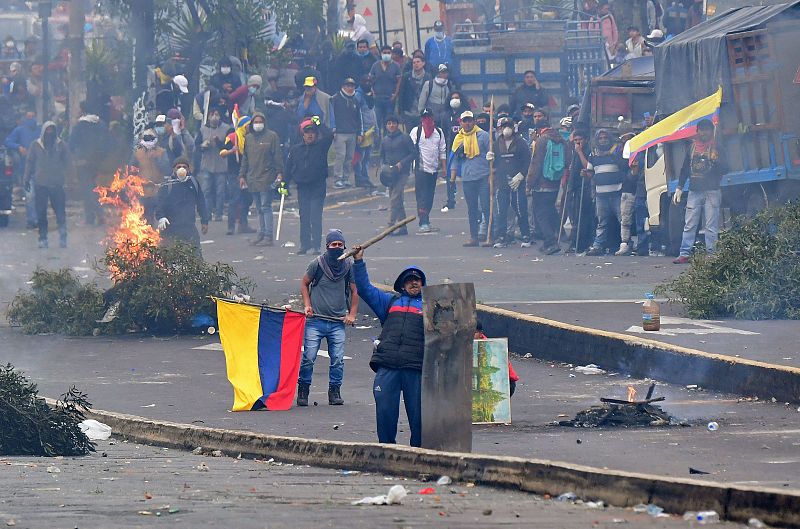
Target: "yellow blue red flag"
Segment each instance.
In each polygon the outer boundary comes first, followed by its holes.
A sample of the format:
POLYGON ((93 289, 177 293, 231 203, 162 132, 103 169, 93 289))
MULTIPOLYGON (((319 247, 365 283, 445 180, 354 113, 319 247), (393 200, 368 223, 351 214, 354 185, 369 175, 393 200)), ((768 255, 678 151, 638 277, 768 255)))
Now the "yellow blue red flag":
POLYGON ((678 111, 635 136, 630 140, 629 145, 630 152, 629 163, 633 163, 637 154, 657 144, 677 141, 687 139, 696 135, 696 124, 703 119, 709 119, 716 125, 719 120, 719 111, 722 99, 722 89, 721 85, 715 93, 678 111))
POLYGON ((236 144, 238 149, 237 155, 244 153, 244 148, 246 139, 246 129, 251 120, 251 116, 245 115, 240 115, 238 104, 235 104, 231 117, 237 140, 236 144))
POLYGON ((289 410, 294 399, 300 365, 305 323, 305 314, 286 311, 281 312, 221 299, 216 299, 220 336, 226 359, 227 376, 234 390, 234 403, 231 411, 246 411, 264 408, 271 410, 289 410))

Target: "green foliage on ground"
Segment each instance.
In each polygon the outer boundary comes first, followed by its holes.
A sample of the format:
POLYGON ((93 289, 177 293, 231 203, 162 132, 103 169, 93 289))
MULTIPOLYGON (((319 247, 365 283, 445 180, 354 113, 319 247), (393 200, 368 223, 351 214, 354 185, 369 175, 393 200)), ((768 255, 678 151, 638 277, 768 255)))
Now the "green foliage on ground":
POLYGON ((83 455, 95 450, 94 445, 80 429, 78 425, 84 418, 84 413, 90 405, 85 395, 73 386, 66 394, 62 395, 55 407, 50 407, 38 394, 37 386, 12 367, 11 363, 0 367, 0 455, 68 456, 83 455))
POLYGON ((692 258, 689 266, 678 278, 660 285, 658 292, 665 294, 673 301, 683 303, 692 318, 711 318, 730 317, 740 319, 800 319, 800 202, 762 211, 752 218, 736 218, 732 229, 722 233, 714 253, 697 252, 692 258))
POLYGON ((149 332, 158 334, 191 332, 193 317, 204 314, 214 317, 216 313, 215 304, 208 296, 224 297, 232 293, 249 293, 253 285, 249 279, 240 277, 231 266, 223 263, 206 263, 193 247, 181 243, 159 246, 146 243, 140 246, 129 244, 107 251, 99 271, 112 277, 113 286, 105 293, 93 284, 83 285, 73 272, 67 269, 52 272, 38 268, 33 274, 31 291, 17 293, 7 313, 9 322, 29 334, 52 333, 75 335, 106 334, 122 334, 130 332, 149 332), (112 316, 104 318, 111 321, 98 323, 105 315, 112 316))

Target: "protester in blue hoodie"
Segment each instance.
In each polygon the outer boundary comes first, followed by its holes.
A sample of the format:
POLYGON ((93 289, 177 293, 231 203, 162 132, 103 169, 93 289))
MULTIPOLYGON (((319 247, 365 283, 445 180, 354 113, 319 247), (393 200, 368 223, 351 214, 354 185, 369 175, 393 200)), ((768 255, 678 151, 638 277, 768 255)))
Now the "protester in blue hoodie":
MULTIPOLYGON (((37 123, 35 117, 35 112, 29 110, 19 125, 15 127, 4 141, 4 145, 13 158, 14 176, 14 180, 17 184, 21 184, 25 170, 25 162, 28 154, 28 150, 34 141, 38 140, 41 134, 41 128, 37 123)), ((26 209, 27 229, 34 229, 37 225, 37 215, 35 207, 35 186, 31 185, 30 192, 26 191, 26 209)))
POLYGON ((382 330, 370 361, 370 367, 376 373, 373 385, 373 393, 376 405, 377 434, 379 442, 394 444, 396 439, 400 397, 402 392, 411 433, 410 446, 421 447, 421 375, 424 352, 424 334, 422 306, 422 287, 427 283, 422 269, 413 266, 405 269, 397 278, 394 284, 395 293, 381 291, 371 284, 363 257, 363 250, 358 249, 353 266, 356 287, 360 298, 365 301, 381 321, 382 330))

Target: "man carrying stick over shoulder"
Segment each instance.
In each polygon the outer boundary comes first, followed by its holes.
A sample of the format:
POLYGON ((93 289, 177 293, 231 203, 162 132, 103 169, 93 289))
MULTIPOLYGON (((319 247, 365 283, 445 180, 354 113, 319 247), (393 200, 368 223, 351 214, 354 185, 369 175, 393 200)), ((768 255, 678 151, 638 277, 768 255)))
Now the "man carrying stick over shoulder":
POLYGON ((305 329, 304 351, 299 373, 297 405, 301 407, 307 406, 315 361, 322 339, 327 339, 330 362, 328 398, 329 405, 343 405, 344 401, 341 396, 341 388, 344 372, 344 359, 345 325, 353 325, 357 314, 359 298, 352 276, 353 258, 339 259, 345 251, 345 240, 341 230, 330 230, 326 237, 326 252, 310 262, 301 283, 301 290, 307 318, 305 329), (323 316, 316 319, 312 316, 323 316))

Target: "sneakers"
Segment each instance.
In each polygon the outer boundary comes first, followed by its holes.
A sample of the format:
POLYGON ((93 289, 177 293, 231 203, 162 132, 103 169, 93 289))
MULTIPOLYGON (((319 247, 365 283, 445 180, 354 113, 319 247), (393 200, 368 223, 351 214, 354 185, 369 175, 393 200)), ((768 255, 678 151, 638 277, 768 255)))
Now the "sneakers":
POLYGON ((490 239, 486 238, 488 239, 482 240, 482 241, 480 245, 481 247, 485 247, 489 248, 493 247, 495 243, 490 239))
POLYGON ((263 234, 259 234, 256 239, 251 242, 251 245, 255 246, 260 244, 265 238, 265 235, 263 234))
POLYGON ((440 210, 440 212, 445 213, 446 213, 456 208, 453 206, 444 205, 440 210))
POLYGON ((499 241, 494 243, 493 248, 504 248, 508 247, 508 244, 505 242, 501 240, 499 241))
POLYGON ((540 250, 546 255, 553 255, 558 253, 561 252, 561 248, 558 245, 554 244, 554 245, 548 247, 544 247, 540 250))
POLYGON ((603 249, 599 247, 592 246, 587 251, 585 255, 588 256, 600 256, 605 254, 603 253, 605 253, 603 249))
POLYGON ((310 389, 310 385, 302 383, 298 383, 297 398, 297 407, 304 407, 308 406, 308 400, 310 389))
POLYGON ((480 244, 479 243, 476 239, 471 238, 462 244, 462 247, 476 247, 480 244))
POLYGON ((619 250, 615 252, 614 256, 627 256, 631 255, 631 251, 629 247, 629 243, 623 242, 620 245, 619 250))
POLYGON ((417 233, 422 234, 434 233, 439 231, 439 228, 432 227, 430 224, 422 224, 424 225, 420 225, 419 230, 418 228, 417 233))
POLYGON ((343 189, 347 187, 347 183, 341 180, 338 180, 335 182, 333 187, 336 189, 343 189))
POLYGON ((652 257, 665 257, 666 255, 663 251, 657 250, 650 250, 649 252, 649 256, 652 257))
POLYGON ((48 243, 47 239, 40 239, 38 242, 38 248, 43 249, 49 248, 48 247, 48 243))
POLYGON ((522 248, 530 248, 532 245, 530 239, 524 238, 520 244, 521 249, 522 248))
POLYGON ((343 405, 344 401, 341 396, 340 391, 340 386, 336 385, 330 385, 328 392, 328 399, 329 405, 343 405))
POLYGON ((676 258, 671 262, 674 264, 688 264, 690 260, 688 256, 685 256, 681 255, 676 258))

